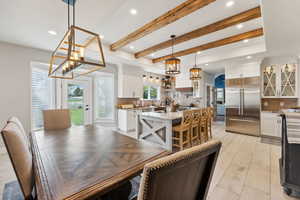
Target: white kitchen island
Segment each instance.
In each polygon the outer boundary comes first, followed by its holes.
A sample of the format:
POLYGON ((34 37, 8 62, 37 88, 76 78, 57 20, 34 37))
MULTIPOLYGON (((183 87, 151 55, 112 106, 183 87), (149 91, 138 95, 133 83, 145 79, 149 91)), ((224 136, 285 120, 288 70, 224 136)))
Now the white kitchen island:
POLYGON ((137 132, 137 138, 141 140, 144 140, 163 147, 164 148, 170 151, 172 151, 172 126, 173 122, 180 122, 181 119, 183 115, 183 111, 180 111, 176 112, 169 112, 165 113, 153 112, 143 112, 138 115, 137 132))

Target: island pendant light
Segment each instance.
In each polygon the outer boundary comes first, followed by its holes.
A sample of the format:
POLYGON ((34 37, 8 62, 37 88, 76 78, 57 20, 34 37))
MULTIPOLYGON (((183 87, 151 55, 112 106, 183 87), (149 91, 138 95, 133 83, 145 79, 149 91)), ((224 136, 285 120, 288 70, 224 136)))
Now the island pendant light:
POLYGON ((197 54, 195 54, 195 63, 194 67, 190 69, 190 80, 194 81, 196 80, 200 80, 202 78, 201 75, 202 69, 197 67, 197 54))
POLYGON ((176 37, 175 35, 171 35, 172 41, 172 57, 166 60, 165 63, 165 74, 170 75, 175 75, 180 73, 180 66, 181 60, 175 57, 174 56, 174 45, 175 37, 176 37))
POLYGON ((50 62, 49 71, 48 77, 52 78, 69 79, 73 79, 79 76, 88 74, 95 71, 102 69, 106 66, 102 47, 101 40, 99 34, 89 31, 79 27, 75 26, 75 8, 76 0, 64 0, 68 5, 68 29, 58 46, 52 54, 50 62), (73 19, 73 23, 74 24, 70 25, 70 5, 74 6, 73 7, 72 17, 73 19))

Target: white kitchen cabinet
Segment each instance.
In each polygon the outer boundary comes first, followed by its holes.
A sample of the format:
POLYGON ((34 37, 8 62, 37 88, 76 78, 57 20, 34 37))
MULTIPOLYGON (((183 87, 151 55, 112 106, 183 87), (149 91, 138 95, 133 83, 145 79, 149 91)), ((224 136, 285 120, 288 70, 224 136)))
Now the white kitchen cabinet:
POLYGON ((136 127, 137 116, 137 112, 136 110, 124 109, 119 109, 118 112, 118 128, 122 131, 126 132, 135 131, 136 127))
POLYGON ((273 65, 262 67, 262 97, 267 98, 297 98, 298 96, 298 91, 297 93, 298 87, 297 88, 298 80, 298 73, 297 64, 286 64, 282 65, 273 65))
POLYGON ((121 80, 122 82, 122 84, 120 84, 121 88, 121 91, 120 91, 118 96, 120 97, 127 98, 133 98, 131 97, 137 98, 141 98, 143 94, 143 82, 142 77, 134 75, 130 75, 124 74, 126 75, 121 75, 123 76, 121 80))
POLYGON ((260 64, 255 62, 253 63, 248 63, 240 65, 231 66, 227 66, 225 69, 225 73, 226 79, 244 78, 249 77, 255 77, 260 76, 260 64))
POLYGON ((266 112, 262 112, 261 115, 261 133, 264 137, 265 136, 280 138, 281 136, 281 117, 277 114, 279 113, 266 112))

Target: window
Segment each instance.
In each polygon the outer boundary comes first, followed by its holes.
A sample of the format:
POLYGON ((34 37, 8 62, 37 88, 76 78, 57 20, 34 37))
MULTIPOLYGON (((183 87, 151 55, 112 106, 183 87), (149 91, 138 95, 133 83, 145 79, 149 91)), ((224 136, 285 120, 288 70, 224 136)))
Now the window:
POLYGON ((53 79, 48 78, 48 71, 46 70, 41 69, 37 67, 32 67, 31 86, 32 95, 31 96, 32 100, 31 98, 32 125, 32 129, 38 129, 43 127, 43 120, 42 111, 46 109, 50 109, 53 108, 54 90, 54 83, 53 79))
POLYGON ((114 106, 115 98, 114 79, 114 75, 109 73, 99 73, 95 80, 95 116, 96 120, 114 120, 115 107, 114 106))
POLYGON ((149 86, 144 86, 143 91, 143 99, 150 100, 155 100, 159 99, 159 87, 149 86))

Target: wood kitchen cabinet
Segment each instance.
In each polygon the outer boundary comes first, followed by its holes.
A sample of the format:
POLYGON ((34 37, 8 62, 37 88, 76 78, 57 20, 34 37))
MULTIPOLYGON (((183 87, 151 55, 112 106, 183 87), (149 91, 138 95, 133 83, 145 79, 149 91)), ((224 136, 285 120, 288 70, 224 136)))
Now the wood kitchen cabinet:
POLYGON ((285 64, 283 65, 276 65, 266 66, 262 68, 262 97, 265 98, 297 98, 298 96, 298 91, 297 93, 298 87, 297 88, 298 80, 298 73, 297 64, 285 64))

